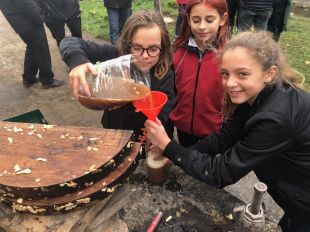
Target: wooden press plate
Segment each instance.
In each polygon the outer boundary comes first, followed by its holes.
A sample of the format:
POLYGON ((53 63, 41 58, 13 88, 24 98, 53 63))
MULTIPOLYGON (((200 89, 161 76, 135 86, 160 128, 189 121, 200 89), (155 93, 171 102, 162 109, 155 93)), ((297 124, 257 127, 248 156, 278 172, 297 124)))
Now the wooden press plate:
POLYGON ((137 158, 141 145, 140 143, 135 143, 129 151, 122 163, 113 171, 100 180, 94 183, 89 187, 82 190, 59 197, 47 199, 37 200, 23 200, 14 198, 8 196, 4 197, 5 202, 12 204, 13 209, 17 211, 36 213, 48 213, 66 211, 70 210, 76 207, 92 201, 96 199, 103 198, 117 189, 125 179, 127 177, 133 172, 138 163, 137 158))
POLYGON ((73 181, 86 176, 91 176, 97 169, 106 165, 117 156, 129 149, 130 140, 133 131, 100 129, 79 127, 66 127, 35 124, 6 122, 0 122, 0 144, 1 148, 0 155, 0 188, 9 194, 12 189, 21 193, 24 188, 32 196, 36 195, 38 188, 45 191, 50 187, 55 186, 59 187, 65 183, 65 188, 73 181))

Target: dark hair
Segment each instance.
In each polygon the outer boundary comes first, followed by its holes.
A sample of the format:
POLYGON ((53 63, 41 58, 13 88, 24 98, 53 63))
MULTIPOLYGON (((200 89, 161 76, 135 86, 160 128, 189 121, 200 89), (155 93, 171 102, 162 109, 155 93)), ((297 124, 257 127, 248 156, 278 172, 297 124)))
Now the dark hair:
POLYGON ((129 45, 131 44, 133 36, 139 28, 144 27, 149 27, 158 26, 161 32, 161 43, 162 49, 157 63, 155 66, 155 76, 159 79, 163 77, 168 71, 172 63, 172 57, 171 44, 168 31, 165 23, 160 13, 153 11, 137 11, 127 19, 119 39, 118 38, 117 44, 121 55, 130 54, 130 49, 129 45))
MULTIPOLYGON (((173 49, 176 50, 179 48, 183 47, 187 44, 189 39, 192 35, 191 28, 189 24, 187 19, 190 15, 191 11, 194 6, 198 4, 203 3, 212 7, 216 9, 222 18, 225 13, 228 13, 227 5, 226 0, 190 0, 187 6, 186 10, 186 14, 187 18, 184 19, 182 24, 180 36, 178 36, 173 44, 173 49)), ((221 49, 225 44, 227 40, 228 28, 228 20, 226 20, 223 26, 220 26, 216 39, 215 43, 214 44, 217 49, 221 49)))
MULTIPOLYGON (((268 85, 274 85, 283 86, 281 85, 291 86, 295 88, 302 88, 302 85, 298 82, 297 78, 297 74, 294 70, 290 68, 287 62, 286 58, 281 49, 278 43, 272 38, 272 33, 265 31, 260 31, 254 32, 249 31, 245 32, 242 32, 234 36, 226 45, 219 55, 220 60, 222 58, 226 51, 233 49, 237 47, 241 47, 247 49, 249 54, 260 64, 265 72, 273 66, 277 67, 276 73, 274 77, 272 82, 268 83, 268 85)), ((231 102, 229 95, 226 92, 224 95, 224 102, 223 115, 226 120, 233 112, 236 106, 236 105, 231 102)))

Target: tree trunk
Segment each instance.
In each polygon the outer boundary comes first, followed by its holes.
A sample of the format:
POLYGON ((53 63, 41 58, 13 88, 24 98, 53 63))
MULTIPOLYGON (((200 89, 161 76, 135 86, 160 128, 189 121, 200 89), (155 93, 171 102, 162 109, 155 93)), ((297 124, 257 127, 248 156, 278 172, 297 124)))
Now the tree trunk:
POLYGON ((162 7, 161 0, 154 0, 154 7, 157 12, 158 10, 161 15, 162 13, 162 7))

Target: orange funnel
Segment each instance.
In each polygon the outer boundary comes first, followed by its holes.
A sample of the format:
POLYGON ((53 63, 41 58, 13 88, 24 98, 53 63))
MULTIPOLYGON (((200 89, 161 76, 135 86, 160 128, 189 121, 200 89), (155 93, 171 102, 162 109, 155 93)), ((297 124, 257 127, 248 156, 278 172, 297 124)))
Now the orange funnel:
POLYGON ((136 112, 137 112, 141 111, 147 118, 153 121, 155 121, 164 104, 166 103, 168 98, 166 94, 158 91, 151 91, 151 92, 146 98, 139 100, 137 100, 132 103, 135 108, 136 108, 136 112))

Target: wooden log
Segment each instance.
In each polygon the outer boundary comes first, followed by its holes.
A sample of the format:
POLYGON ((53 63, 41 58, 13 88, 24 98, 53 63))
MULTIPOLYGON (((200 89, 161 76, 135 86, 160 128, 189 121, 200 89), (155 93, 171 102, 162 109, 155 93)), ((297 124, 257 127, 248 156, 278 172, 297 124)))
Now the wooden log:
POLYGON ((126 224, 116 216, 117 212, 131 201, 131 196, 129 192, 129 187, 126 183, 108 197, 103 200, 94 202, 71 211, 65 214, 51 215, 33 215, 29 214, 13 213, 12 210, 2 203, 0 205, 0 232, 2 230, 6 232, 21 232, 25 231, 44 232, 93 232, 112 231, 110 232, 128 231, 126 224))

